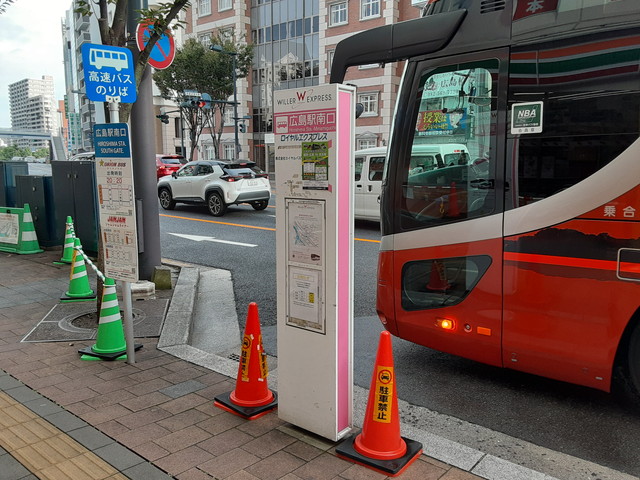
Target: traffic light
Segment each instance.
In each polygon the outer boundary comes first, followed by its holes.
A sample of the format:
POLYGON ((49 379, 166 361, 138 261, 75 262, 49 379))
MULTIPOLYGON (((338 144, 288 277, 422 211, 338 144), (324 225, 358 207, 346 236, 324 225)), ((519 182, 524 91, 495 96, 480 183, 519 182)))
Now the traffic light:
POLYGON ((199 98, 200 99, 193 98, 186 101, 180 103, 180 106, 184 108, 206 108, 207 106, 207 101, 203 99, 199 98))
POLYGON ((155 115, 157 116, 155 117, 160 119, 162 123, 167 124, 169 123, 169 116, 166 114, 162 114, 158 115, 155 115))
POLYGON ((239 130, 241 133, 245 133, 246 131, 246 125, 244 123, 240 123, 239 126, 239 130))

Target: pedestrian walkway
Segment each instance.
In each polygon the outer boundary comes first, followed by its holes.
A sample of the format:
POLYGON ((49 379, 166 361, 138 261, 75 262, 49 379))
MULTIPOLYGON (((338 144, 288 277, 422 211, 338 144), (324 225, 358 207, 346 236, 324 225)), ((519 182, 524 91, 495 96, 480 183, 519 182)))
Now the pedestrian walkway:
MULTIPOLYGON (((275 412, 253 421, 248 421, 213 406, 213 397, 234 389, 235 379, 156 349, 158 337, 136 339, 144 347, 136 353, 136 363, 91 361, 81 361, 77 349, 93 345, 94 341, 20 342, 58 303, 69 284, 69 265, 54 265, 61 252, 56 249, 33 255, 0 254, 0 426, 0 477, 4 480, 30 479, 134 479, 147 480, 175 478, 181 480, 226 479, 235 480, 325 480, 383 480, 384 475, 338 458, 335 453, 335 444, 280 420, 275 412)), ((482 478, 423 455, 399 477, 405 479, 468 480, 482 478)))

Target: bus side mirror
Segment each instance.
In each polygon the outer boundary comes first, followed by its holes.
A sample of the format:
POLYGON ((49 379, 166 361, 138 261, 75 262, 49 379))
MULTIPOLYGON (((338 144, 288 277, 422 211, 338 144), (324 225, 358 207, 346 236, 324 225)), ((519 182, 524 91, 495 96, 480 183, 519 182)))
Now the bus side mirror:
POLYGON ((356 119, 360 117, 364 111, 364 105, 361 103, 356 103, 355 113, 355 117, 356 119))

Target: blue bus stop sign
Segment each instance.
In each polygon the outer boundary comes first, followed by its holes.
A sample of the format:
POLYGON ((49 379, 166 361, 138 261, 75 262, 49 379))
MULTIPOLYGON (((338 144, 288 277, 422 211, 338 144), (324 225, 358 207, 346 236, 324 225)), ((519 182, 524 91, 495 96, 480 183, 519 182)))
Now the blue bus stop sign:
POLYGON ((81 48, 87 97, 92 101, 107 102, 134 103, 137 97, 132 52, 127 48, 85 43, 81 48))

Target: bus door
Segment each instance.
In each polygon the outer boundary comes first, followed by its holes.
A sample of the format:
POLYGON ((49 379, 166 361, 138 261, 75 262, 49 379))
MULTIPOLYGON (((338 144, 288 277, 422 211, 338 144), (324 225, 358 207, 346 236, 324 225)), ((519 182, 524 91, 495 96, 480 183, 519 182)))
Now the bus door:
POLYGON ((502 235, 504 139, 495 126, 504 121, 504 96, 507 58, 505 49, 480 56, 470 55, 446 59, 447 63, 429 61, 408 65, 407 78, 413 72, 413 86, 404 89, 400 104, 408 110, 397 112, 389 160, 389 191, 384 192, 383 202, 389 201, 382 212, 389 212, 390 221, 383 222, 383 237, 379 267, 378 310, 388 329, 402 338, 436 349, 491 364, 501 365, 502 298, 502 235), (470 158, 454 164, 439 163, 434 169, 418 172, 410 167, 411 153, 427 145, 462 144, 470 158), (381 285, 393 285, 393 306, 381 285))

